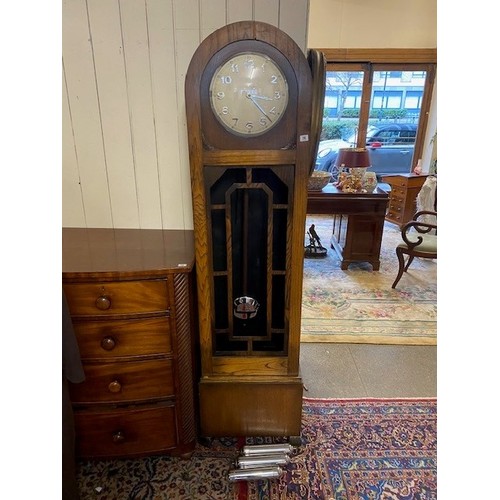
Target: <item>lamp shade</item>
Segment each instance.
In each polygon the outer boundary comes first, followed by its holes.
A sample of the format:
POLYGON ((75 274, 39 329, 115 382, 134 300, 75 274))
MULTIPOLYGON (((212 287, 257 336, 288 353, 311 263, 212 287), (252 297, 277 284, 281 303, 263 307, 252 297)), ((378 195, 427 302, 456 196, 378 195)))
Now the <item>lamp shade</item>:
POLYGON ((366 168, 371 166, 371 162, 369 152, 366 148, 340 148, 336 160, 335 165, 339 167, 343 166, 347 168, 366 168))

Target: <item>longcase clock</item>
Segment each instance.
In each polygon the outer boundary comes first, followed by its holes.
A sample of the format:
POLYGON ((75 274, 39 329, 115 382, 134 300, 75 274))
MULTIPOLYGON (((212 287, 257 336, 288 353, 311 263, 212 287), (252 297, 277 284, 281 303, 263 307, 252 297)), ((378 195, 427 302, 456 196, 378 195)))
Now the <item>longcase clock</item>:
POLYGON ((202 436, 288 436, 294 439, 300 435, 303 388, 299 367, 299 356, 304 234, 308 179, 311 159, 311 124, 312 78, 307 59, 293 40, 278 28, 262 22, 244 21, 225 26, 206 38, 195 52, 186 75, 185 88, 194 219, 201 363, 201 377, 199 382, 200 430, 202 436))

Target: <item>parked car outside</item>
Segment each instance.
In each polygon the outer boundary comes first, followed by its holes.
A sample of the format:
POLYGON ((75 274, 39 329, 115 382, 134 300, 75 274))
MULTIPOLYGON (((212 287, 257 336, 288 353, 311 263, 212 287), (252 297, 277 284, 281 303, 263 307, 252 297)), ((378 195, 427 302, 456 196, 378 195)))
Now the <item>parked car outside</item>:
MULTIPOLYGON (((377 126, 370 126, 367 131, 366 146, 370 154, 371 164, 369 171, 375 172, 379 181, 383 175, 407 174, 411 171, 414 148, 417 129, 417 124, 405 124, 394 123, 377 126)), ((333 181, 337 180, 339 172, 335 162, 340 148, 356 147, 356 138, 353 134, 347 141, 336 139, 320 141, 314 169, 331 172, 333 181)))

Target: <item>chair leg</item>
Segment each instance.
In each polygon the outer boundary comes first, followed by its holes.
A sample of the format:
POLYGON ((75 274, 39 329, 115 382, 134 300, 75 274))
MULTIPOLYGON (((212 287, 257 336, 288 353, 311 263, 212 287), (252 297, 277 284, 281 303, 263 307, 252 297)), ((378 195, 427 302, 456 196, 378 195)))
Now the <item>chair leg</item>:
POLYGON ((409 255, 409 257, 405 267, 404 268, 405 273, 408 269, 414 258, 414 256, 413 255, 409 255))
POLYGON ((394 289, 401 278, 405 269, 404 255, 400 248, 396 248, 396 253, 398 258, 399 264, 398 274, 395 280, 392 285, 393 290, 394 289))

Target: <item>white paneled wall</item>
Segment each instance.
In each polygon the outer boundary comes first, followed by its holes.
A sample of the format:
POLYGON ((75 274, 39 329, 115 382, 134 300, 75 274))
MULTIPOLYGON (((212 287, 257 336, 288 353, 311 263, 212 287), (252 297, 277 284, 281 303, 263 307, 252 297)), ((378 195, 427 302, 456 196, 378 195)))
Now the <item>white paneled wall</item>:
POLYGON ((193 229, 184 96, 184 79, 191 57, 202 40, 219 27, 239 20, 252 19, 267 22, 284 29, 306 52, 309 0, 63 0, 62 16, 63 82, 62 89, 63 135, 62 196, 63 226, 84 227, 193 229))

